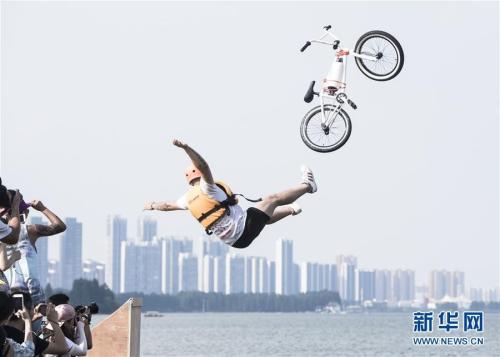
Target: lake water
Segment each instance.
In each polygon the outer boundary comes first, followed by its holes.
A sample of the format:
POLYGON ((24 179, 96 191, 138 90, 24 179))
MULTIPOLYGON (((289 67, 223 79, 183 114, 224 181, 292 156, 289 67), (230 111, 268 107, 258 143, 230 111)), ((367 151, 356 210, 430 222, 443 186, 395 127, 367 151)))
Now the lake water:
POLYGON ((413 319, 411 313, 377 314, 354 314, 340 315, 308 313, 176 313, 154 318, 142 318, 141 341, 141 356, 269 356, 437 356, 500 356, 500 314, 485 314, 485 333, 435 331, 431 335, 424 333, 419 336, 473 337, 484 336, 484 346, 414 346, 412 340, 413 334, 413 319))

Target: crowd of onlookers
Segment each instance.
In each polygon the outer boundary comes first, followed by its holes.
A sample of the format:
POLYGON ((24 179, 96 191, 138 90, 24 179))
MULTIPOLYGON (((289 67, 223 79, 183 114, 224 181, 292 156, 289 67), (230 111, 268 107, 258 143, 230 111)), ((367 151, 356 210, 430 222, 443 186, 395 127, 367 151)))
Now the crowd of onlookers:
POLYGON ((92 314, 97 312, 97 305, 72 307, 67 295, 59 293, 46 298, 39 277, 36 243, 37 239, 54 235, 65 231, 66 227, 63 221, 40 201, 36 200, 26 203, 18 190, 7 189, 0 180, 0 357, 28 357, 39 356, 56 357, 85 356, 92 347, 92 337, 90 329, 92 314), (27 219, 30 209, 38 211, 48 219, 49 224, 28 224, 27 219))

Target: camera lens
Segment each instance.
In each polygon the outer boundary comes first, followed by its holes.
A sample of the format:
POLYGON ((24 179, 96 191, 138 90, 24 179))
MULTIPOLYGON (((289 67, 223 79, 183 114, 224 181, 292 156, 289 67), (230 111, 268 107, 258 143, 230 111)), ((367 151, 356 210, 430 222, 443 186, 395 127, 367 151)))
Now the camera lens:
POLYGON ((94 302, 92 302, 89 307, 89 310, 91 314, 97 314, 99 312, 99 308, 97 304, 94 302))

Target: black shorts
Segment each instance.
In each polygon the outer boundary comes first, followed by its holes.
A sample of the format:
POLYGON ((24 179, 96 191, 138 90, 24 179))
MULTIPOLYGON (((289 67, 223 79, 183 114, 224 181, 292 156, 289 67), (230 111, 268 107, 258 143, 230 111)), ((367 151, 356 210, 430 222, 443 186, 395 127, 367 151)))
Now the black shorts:
POLYGON ((245 248, 249 246, 261 232, 270 219, 268 215, 262 211, 254 207, 247 208, 247 214, 244 229, 242 234, 238 240, 231 247, 238 248, 245 248))

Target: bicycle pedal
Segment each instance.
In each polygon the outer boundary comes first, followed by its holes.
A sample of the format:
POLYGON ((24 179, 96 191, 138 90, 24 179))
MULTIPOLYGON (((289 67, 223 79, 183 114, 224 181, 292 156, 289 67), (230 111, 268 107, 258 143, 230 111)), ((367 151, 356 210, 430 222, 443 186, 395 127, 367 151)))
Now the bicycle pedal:
POLYGON ((355 111, 357 108, 357 106, 352 100, 348 99, 348 103, 355 111))

